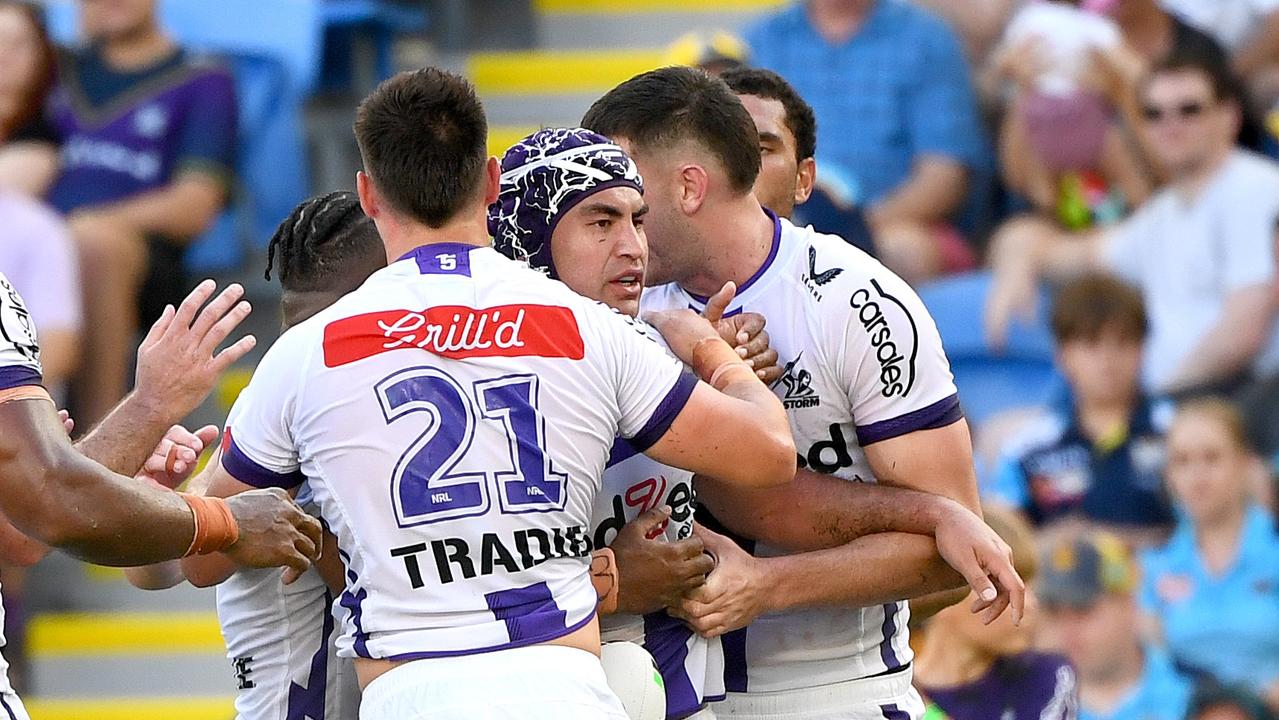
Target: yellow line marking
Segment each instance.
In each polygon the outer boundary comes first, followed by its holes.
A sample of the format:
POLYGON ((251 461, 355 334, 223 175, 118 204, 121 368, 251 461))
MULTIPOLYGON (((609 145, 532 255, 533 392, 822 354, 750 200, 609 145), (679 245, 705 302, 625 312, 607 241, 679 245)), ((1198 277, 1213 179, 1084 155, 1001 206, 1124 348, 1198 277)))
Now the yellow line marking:
POLYGON ((95 699, 25 699, 24 702, 33 720, 152 720, 227 720, 234 715, 234 696, 218 697, 101 698, 95 699))
POLYGON ((40 615, 32 621, 29 631, 29 652, 36 657, 114 655, 223 653, 225 648, 216 614, 211 612, 169 613, 79 613, 40 615))
POLYGON ((603 92, 640 73, 662 66, 666 54, 661 50, 623 50, 619 51, 544 51, 477 53, 470 57, 467 64, 468 73, 480 93, 534 94, 603 92))

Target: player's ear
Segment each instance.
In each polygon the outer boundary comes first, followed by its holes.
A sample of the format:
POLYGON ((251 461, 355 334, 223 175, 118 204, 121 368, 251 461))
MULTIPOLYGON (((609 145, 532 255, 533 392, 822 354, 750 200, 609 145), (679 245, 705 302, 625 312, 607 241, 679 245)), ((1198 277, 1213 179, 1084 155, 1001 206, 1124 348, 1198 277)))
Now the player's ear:
POLYGON ((369 176, 362 170, 357 172, 356 182, 357 194, 361 208, 367 217, 375 220, 380 212, 376 196, 376 191, 369 176))
POLYGON ((498 158, 491 155, 488 159, 485 170, 485 208, 497 201, 500 192, 500 183, 501 167, 498 158))
POLYGON ((681 209, 685 215, 693 215, 700 209, 705 201, 709 191, 710 181, 709 175, 703 166, 694 164, 687 164, 679 167, 679 194, 678 199, 681 209))
POLYGON ((811 195, 814 187, 817 169, 815 159, 810 157, 802 160, 798 165, 794 201, 797 206, 806 202, 811 195))

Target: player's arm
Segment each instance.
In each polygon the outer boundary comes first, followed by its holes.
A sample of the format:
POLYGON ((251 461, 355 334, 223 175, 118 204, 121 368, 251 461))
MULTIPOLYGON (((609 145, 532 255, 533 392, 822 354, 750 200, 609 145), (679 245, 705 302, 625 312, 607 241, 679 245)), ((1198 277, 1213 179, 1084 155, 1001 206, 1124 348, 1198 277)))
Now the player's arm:
POLYGON ((748 487, 774 486, 789 482, 795 473, 795 451, 788 421, 781 403, 706 320, 689 310, 651 313, 647 318, 662 334, 677 357, 693 368, 701 378, 668 428, 645 452, 660 462, 718 478, 723 483, 748 487))
POLYGON ((39 541, 92 563, 120 566, 146 564, 183 556, 192 551, 224 549, 247 563, 262 566, 290 564, 304 569, 319 540, 319 526, 279 493, 261 493, 226 503, 225 512, 205 504, 189 503, 182 496, 112 472, 82 455, 71 444, 49 398, 36 385, 11 388, 0 401, 0 509, 18 530, 39 541))
MULTIPOLYGON (((195 587, 210 587, 220 584, 234 573, 237 566, 224 555, 219 553, 184 557, 180 561, 180 569, 184 577, 195 587)), ((204 496, 226 498, 255 489, 238 481, 221 467, 221 454, 211 460, 204 470, 192 483, 200 486, 193 490, 204 496)))

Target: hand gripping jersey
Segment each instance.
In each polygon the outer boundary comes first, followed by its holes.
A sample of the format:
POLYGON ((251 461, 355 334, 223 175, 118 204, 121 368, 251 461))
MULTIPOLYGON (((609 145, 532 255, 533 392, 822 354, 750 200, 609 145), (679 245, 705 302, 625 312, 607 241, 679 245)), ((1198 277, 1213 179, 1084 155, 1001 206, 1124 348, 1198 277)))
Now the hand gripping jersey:
MULTIPOLYGON (((36 330, 22 299, 7 278, 0 272, 0 391, 28 385, 39 385, 42 381, 42 371, 39 359, 39 348, 36 330)), ((3 695, 12 693, 12 687, 7 676, 8 662, 0 655, 0 709, 13 714, 19 711, 22 707, 9 708, 3 695)), ((3 634, 4 618, 4 608, 0 605, 0 647, 6 643, 3 634)))
MULTIPOLYGON (((942 427, 962 418, 953 381, 936 327, 914 292, 881 264, 837 237, 795 227, 785 220, 774 218, 773 246, 765 265, 741 287, 727 312, 753 311, 765 315, 772 346, 777 352, 786 373, 773 388, 788 412, 801 466, 856 482, 875 482, 860 447, 922 429, 942 427)), ((905 667, 912 658, 907 631, 908 609, 904 602, 858 609, 811 609, 763 616, 747 628, 723 637, 728 692, 795 690, 879 675, 905 667)), ((647 290, 642 301, 644 311, 688 307, 701 311, 706 299, 693 296, 673 284, 647 290)), ((752 549, 756 555, 777 555, 782 551, 759 544, 752 549)))
POLYGON ((283 335, 264 358, 236 406, 223 463, 233 476, 252 485, 294 487, 307 477, 325 520, 338 539, 349 582, 338 605, 344 610, 340 656, 411 659, 478 653, 546 642, 587 624, 598 602, 588 576, 591 512, 611 446, 619 434, 644 450, 664 434, 697 382, 630 320, 489 249, 451 243, 423 246, 370 277, 362 287, 283 335))
MULTIPOLYGON (((647 511, 666 505, 671 508, 671 516, 662 530, 662 537, 669 542, 690 538, 693 530, 694 493, 691 472, 658 463, 639 452, 629 441, 619 439, 612 449, 604 475, 602 491, 597 497, 591 523, 595 548, 610 545, 622 527, 647 511)), ((723 657, 719 639, 707 640, 691 630, 683 623, 661 611, 642 616, 617 614, 600 617, 604 641, 627 641, 641 643, 656 661, 665 685, 668 718, 681 718, 691 714, 707 702, 723 696, 723 657)), ((660 343, 660 336, 653 330, 650 335, 660 343)))
MULTIPOLYGON (((358 714, 360 691, 351 660, 336 658, 336 635, 332 595, 315 567, 309 569, 294 583, 284 585, 278 569, 239 569, 216 588, 217 613, 237 684, 236 708, 238 720, 293 720, 301 718, 355 718, 358 714)), ((318 515, 319 509, 302 496, 310 494, 304 486, 298 500, 309 514, 318 515)))

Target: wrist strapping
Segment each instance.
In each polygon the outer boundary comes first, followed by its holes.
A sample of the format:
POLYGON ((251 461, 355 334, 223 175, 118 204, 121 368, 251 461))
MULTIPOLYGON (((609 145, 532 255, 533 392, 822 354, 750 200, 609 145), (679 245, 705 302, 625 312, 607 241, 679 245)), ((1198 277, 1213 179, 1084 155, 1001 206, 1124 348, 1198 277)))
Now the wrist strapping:
POLYGON ((195 530, 191 544, 184 556, 203 555, 224 550, 239 540, 239 527, 224 499, 199 496, 186 493, 178 493, 192 511, 195 526, 195 530))
POLYGON ((730 384, 735 381, 730 373, 736 370, 741 371, 736 381, 744 381, 748 378, 752 379, 756 378, 754 370, 743 361, 724 363, 713 372, 708 382, 712 387, 721 392, 730 384))
POLYGON ((702 380, 711 383, 716 372, 726 365, 737 364, 744 365, 744 361, 740 358, 735 350, 720 338, 716 337, 706 337, 694 344, 691 356, 693 369, 702 380))
POLYGON ((598 609, 599 614, 610 614, 616 612, 618 604, 618 595, 620 583, 620 577, 614 555, 610 548, 602 548, 593 552, 591 557, 590 572, 592 584, 599 600, 598 609))

